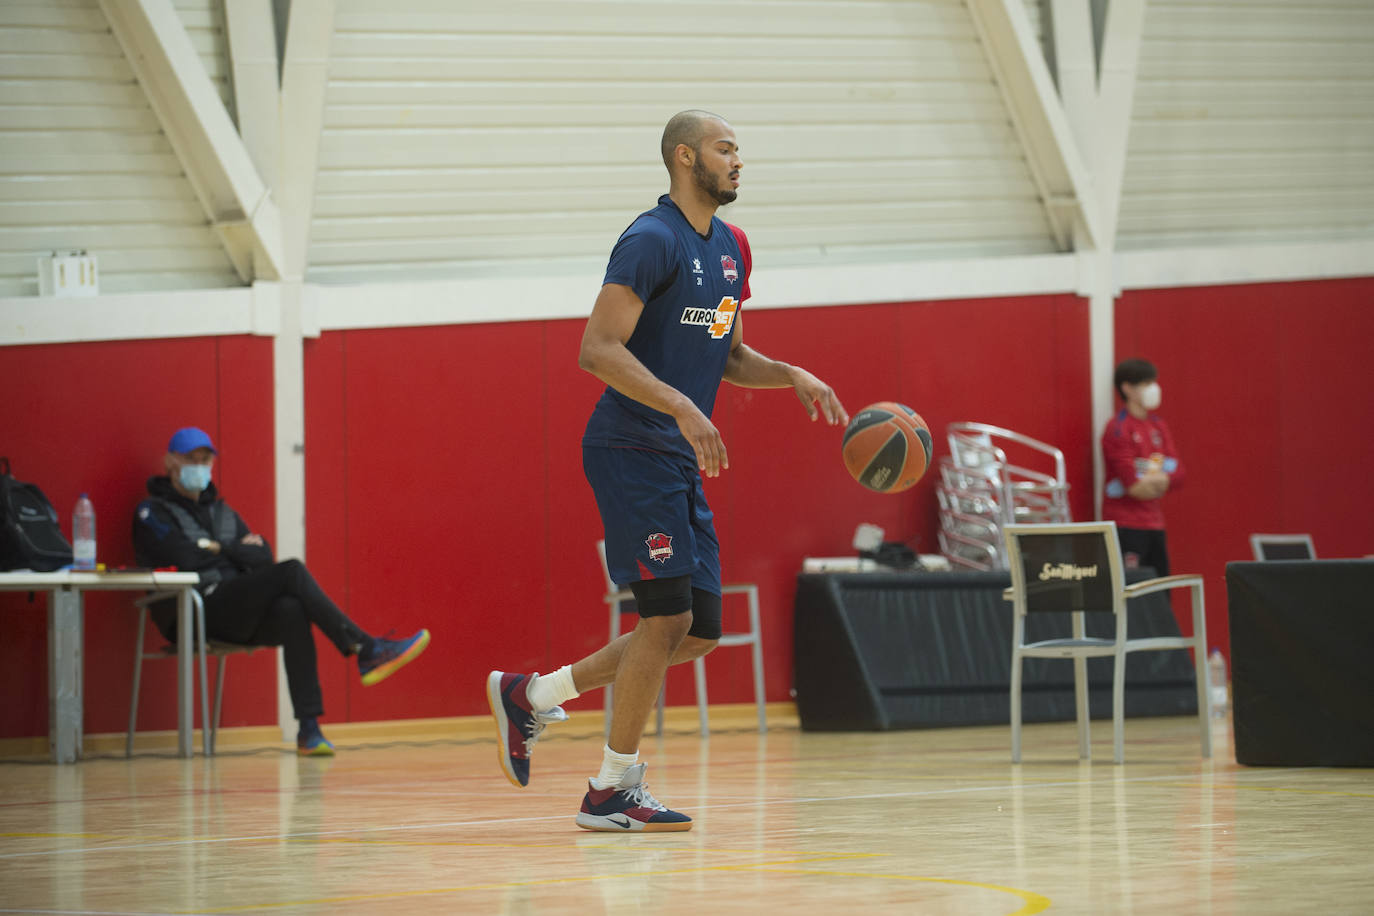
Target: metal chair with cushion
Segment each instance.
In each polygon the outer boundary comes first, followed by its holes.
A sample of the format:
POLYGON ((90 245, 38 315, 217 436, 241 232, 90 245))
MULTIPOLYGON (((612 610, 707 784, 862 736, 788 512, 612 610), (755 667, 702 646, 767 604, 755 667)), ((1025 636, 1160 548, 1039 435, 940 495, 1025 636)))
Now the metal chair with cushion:
POLYGON ((1210 699, 1207 687, 1207 649, 1202 576, 1172 575, 1126 585, 1115 522, 1004 525, 1012 584, 1003 594, 1014 606, 1011 683, 1012 761, 1021 761, 1021 689, 1023 657, 1072 659, 1080 757, 1090 759, 1087 658, 1110 656, 1114 659, 1112 697, 1114 762, 1123 762, 1125 655, 1137 651, 1192 649, 1203 757, 1211 757, 1210 699), (1193 635, 1129 639, 1127 633, 1127 599, 1178 588, 1191 589, 1193 635), (1025 643, 1025 623, 1028 613, 1071 613, 1072 636, 1025 643), (1115 614, 1115 638, 1095 638, 1085 635, 1085 613, 1115 614))
MULTIPOLYGON (((722 600, 731 595, 743 595, 747 597, 749 628, 747 632, 723 632, 718 644, 718 648, 746 646, 751 648, 754 689, 759 729, 761 733, 767 731, 759 603, 757 585, 750 583, 722 585, 722 600)), ((630 588, 617 586, 611 579, 606 560, 604 540, 597 540, 597 549, 606 592, 602 600, 608 605, 610 616, 610 640, 614 640, 621 635, 621 614, 635 612, 634 596, 630 588)), ((709 735, 707 690, 704 658, 698 658, 693 661, 695 685, 701 736, 709 735)), ((663 734, 665 694, 661 689, 657 710, 657 734, 663 734)), ((612 685, 605 687, 605 710, 606 728, 609 732, 612 703, 612 685)))

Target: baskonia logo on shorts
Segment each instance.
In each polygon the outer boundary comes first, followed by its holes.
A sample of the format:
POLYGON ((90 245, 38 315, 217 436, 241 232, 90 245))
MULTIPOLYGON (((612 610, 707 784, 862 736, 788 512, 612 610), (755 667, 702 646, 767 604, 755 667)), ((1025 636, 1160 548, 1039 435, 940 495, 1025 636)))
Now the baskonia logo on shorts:
POLYGON ((722 297, 716 308, 685 307, 680 320, 681 324, 707 327, 712 338, 721 339, 730 332, 740 303, 732 297, 722 297))
POLYGON ((672 537, 659 531, 648 536, 645 540, 650 559, 664 563, 673 556, 672 537))

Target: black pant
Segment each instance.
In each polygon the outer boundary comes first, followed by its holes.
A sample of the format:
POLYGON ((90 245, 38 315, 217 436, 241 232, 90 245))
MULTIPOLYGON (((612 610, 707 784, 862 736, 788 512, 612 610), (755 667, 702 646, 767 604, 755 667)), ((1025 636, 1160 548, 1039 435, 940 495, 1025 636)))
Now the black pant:
POLYGON ((344 655, 352 654, 370 638, 327 597, 302 562, 292 559, 247 573, 221 584, 205 597, 206 633, 212 639, 250 645, 281 646, 293 708, 297 719, 317 717, 324 713, 318 676, 316 650, 311 624, 316 625, 344 655))
POLYGON ((1127 569, 1133 566, 1153 568, 1157 576, 1161 577, 1170 575, 1170 570, 1165 531, 1161 529, 1135 529, 1118 527, 1118 536, 1127 569), (1135 563, 1130 559, 1135 556, 1135 563))

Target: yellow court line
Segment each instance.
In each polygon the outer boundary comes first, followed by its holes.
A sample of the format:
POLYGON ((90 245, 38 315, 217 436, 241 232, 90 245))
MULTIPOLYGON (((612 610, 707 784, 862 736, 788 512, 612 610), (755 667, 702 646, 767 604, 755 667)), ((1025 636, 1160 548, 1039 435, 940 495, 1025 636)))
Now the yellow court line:
MULTIPOLYGON (((561 844, 483 843, 459 841, 416 841, 339 837, 312 838, 308 837, 287 837, 291 842, 312 843, 328 843, 408 847, 453 847, 519 850, 524 849, 549 849, 571 851, 594 850, 612 850, 618 852, 627 852, 625 843, 565 843, 561 844)), ((806 857, 818 855, 827 860, 852 859, 883 857, 891 854, 879 852, 828 853, 793 850, 746 849, 692 846, 689 850, 694 854, 791 856, 806 857)), ((636 851, 649 848, 644 846, 630 847, 628 851, 636 851)))
MULTIPOLYGON (((225 843, 272 845, 284 842, 306 844, 323 844, 327 843, 407 847, 455 847, 517 850, 534 849, 571 850, 576 851, 605 849, 623 853, 627 848, 623 842, 587 843, 486 843, 459 841, 414 841, 345 837, 285 836, 237 837, 219 838, 225 843)), ((0 833, 0 838, 62 839, 81 839, 135 842, 191 842, 217 838, 177 836, 139 836, 92 833, 0 833)), ((698 854, 791 856, 808 857, 819 854, 826 860, 856 859, 882 857, 889 853, 824 853, 795 850, 781 850, 695 846, 690 851, 698 854)))
MULTIPOLYGON (((1006 916, 1030 916, 1048 909, 1052 903, 1050 899, 1037 893, 1020 889, 985 883, 962 880, 920 876, 861 873, 846 873, 815 869, 796 869, 765 865, 760 865, 749 870, 772 871, 793 874, 802 874, 832 877, 874 878, 936 883, 972 887, 1011 894, 1024 900, 1026 905, 1006 916)), ((735 869, 748 869, 748 866, 734 866, 735 869)))
POLYGON ((1236 790, 1270 792, 1284 792, 1297 794, 1374 799, 1374 793, 1364 793, 1335 790, 1304 789, 1287 787, 1232 784, 1219 785, 1215 784, 1191 783, 1158 783, 1161 787, 1184 788, 1226 790, 1232 789, 1236 790))
MULTIPOLYGON (((202 908, 182 912, 192 914, 231 913, 360 902, 442 895, 483 890, 505 890, 584 882, 617 880, 695 874, 717 871, 762 870, 777 869, 785 873, 789 871, 788 866, 855 858, 850 853, 832 856, 808 857, 792 862, 762 863, 755 865, 730 865, 563 877, 524 881, 500 882, 361 895, 352 895, 225 907, 208 909, 202 908)), ((1044 905, 1033 909, 1023 908, 1008 916, 1029 916, 1050 906, 1048 899, 1027 892, 990 885, 980 885, 950 879, 947 883, 964 884, 1009 892, 1027 899, 1044 900, 1044 905)), ((843 877, 889 877, 893 876, 854 874, 814 870, 815 874, 843 877)), ((909 878, 905 876, 895 876, 915 880, 941 881, 945 879, 909 878)), ((805 869, 795 869, 800 874, 814 873, 805 869)))
MULTIPOLYGON (((820 876, 914 881, 965 886, 1011 894, 1025 900, 1025 905, 1007 916, 1031 916, 1048 908, 1052 902, 1043 895, 1010 887, 971 881, 920 876, 840 872, 792 867, 803 864, 884 857, 883 853, 839 853, 820 855, 793 853, 802 857, 789 862, 724 864, 699 868, 555 878, 521 882, 506 882, 362 895, 354 895, 189 911, 203 913, 226 913, 437 895, 479 890, 490 890, 551 885, 567 883, 721 871, 757 871, 820 876)), ((450 842, 429 843, 410 841, 371 840, 356 838, 313 838, 313 842, 323 842, 368 845, 472 847, 520 849, 532 848, 577 849, 613 849, 624 852, 624 844, 505 844, 450 842)), ((31 838, 98 838, 96 834, 27 834, 9 833, 0 837, 31 838)), ((693 851, 737 855, 760 854, 758 850, 742 850, 701 848, 693 851)))

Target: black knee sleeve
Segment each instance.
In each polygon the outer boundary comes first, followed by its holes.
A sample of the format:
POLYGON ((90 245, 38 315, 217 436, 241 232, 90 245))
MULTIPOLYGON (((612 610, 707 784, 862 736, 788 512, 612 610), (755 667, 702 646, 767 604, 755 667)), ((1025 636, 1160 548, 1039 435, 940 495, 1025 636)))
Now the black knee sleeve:
POLYGON ((691 590, 693 621, 687 635, 706 640, 718 640, 722 633, 722 601, 721 597, 705 590, 694 588, 691 590))
POLYGON ((635 596, 638 612, 640 617, 671 616, 688 612, 693 610, 693 592, 690 575, 669 578, 641 580, 629 584, 635 596))

